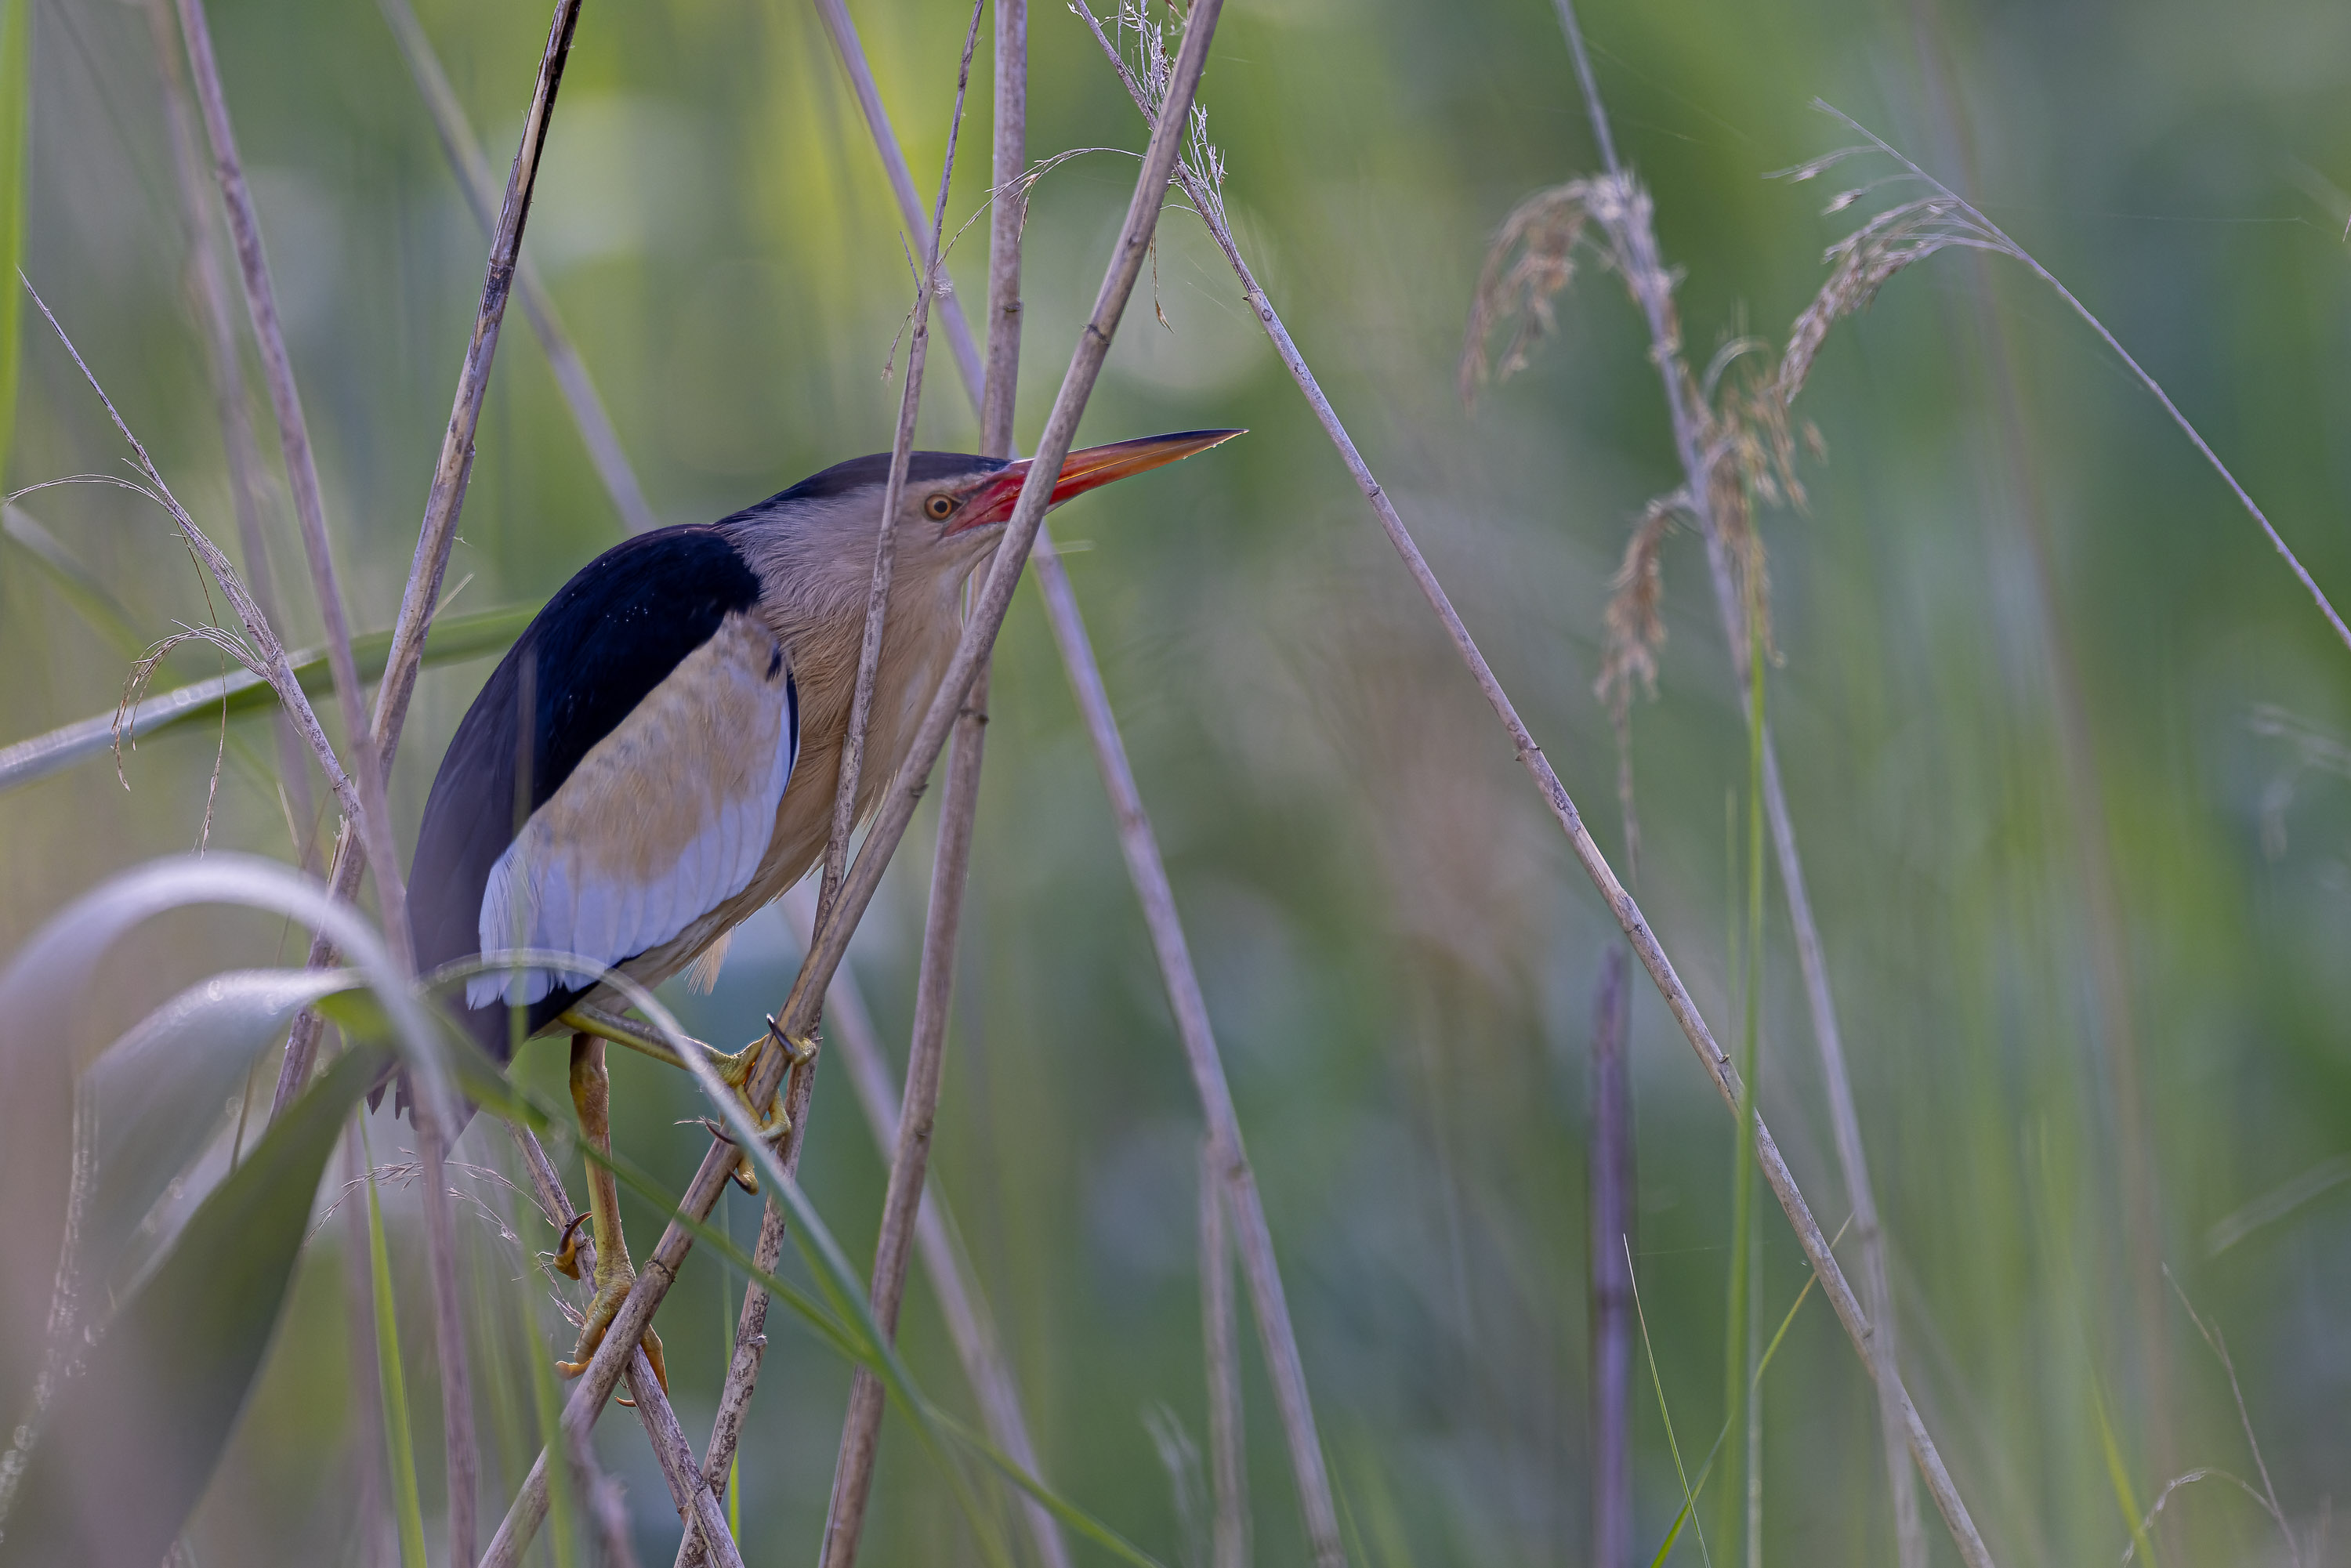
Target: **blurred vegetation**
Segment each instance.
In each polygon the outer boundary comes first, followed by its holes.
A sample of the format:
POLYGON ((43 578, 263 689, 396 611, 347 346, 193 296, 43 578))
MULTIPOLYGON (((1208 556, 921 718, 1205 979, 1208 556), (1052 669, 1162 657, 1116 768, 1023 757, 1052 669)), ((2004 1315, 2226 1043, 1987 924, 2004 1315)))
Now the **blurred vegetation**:
MULTIPOLYGON (((1907 1374, 2003 1563, 2112 1562, 2130 1539, 2108 1447, 2140 1509, 2190 1467, 2255 1475, 2228 1378, 2174 1296, 2143 1335, 2127 1245, 2126 1048, 2142 1095, 2161 1252, 2185 1297, 2223 1334, 2303 1563, 2346 1561, 2323 1521, 2351 1475, 2351 664, 2275 556, 2179 434, 2053 296, 2006 264, 1949 253, 1838 328, 1798 410, 1823 433, 1805 507, 1762 512, 1781 659, 1768 692, 1892 1246, 1907 1374)), ((1600 948, 1614 928, 1188 214, 1162 224, 1151 301, 1138 298, 1081 439, 1213 425, 1252 434, 1056 521, 1184 912, 1279 1247, 1322 1430, 1362 1562, 1483 1564, 1580 1561, 1586 1539, 1584 1057, 1600 948)), ((2339 601, 2351 595, 2351 29, 2297 1, 1593 5, 1583 20, 1625 159, 1652 188, 1693 360, 1744 331, 1782 336, 1853 217, 1763 178, 1848 140, 1810 100, 1836 102, 1970 195, 2064 278, 2169 390, 2339 601)), ((1492 229, 1528 192, 1593 170, 1596 159, 1554 16, 1539 1, 1232 0, 1204 87, 1232 220, 1259 277, 1620 871, 1615 746, 1595 696, 1604 605, 1631 523, 1678 478, 1646 340, 1614 277, 1587 273, 1531 367, 1472 412, 1455 392, 1463 320, 1492 229)), ((1044 622, 1024 590, 999 660, 935 1174, 952 1194, 1021 1381, 1046 1472, 1065 1493, 1171 1563, 1186 1531, 1147 1420, 1163 1406, 1202 1443, 1195 1142, 1200 1128, 1112 823, 1044 622)), ((811 11, 793 1, 586 8, 549 146, 528 246, 664 521, 704 521, 886 444, 898 392, 883 375, 912 291, 895 209, 811 11)), ((388 625, 481 281, 483 243, 374 7, 226 0, 213 9, 356 622, 388 625)), ((7 0, 0 49, 30 10, 25 267, 177 491, 225 543, 225 475, 143 7, 112 0, 7 0)), ((189 1541, 196 1563, 393 1562, 382 1437, 350 1380, 373 1342, 352 1343, 338 1223, 304 1252, 289 1306, 189 1541)), ((1748 745, 1697 541, 1665 557, 1667 637, 1656 701, 1637 703, 1638 894, 1726 1042, 1737 1022, 1748 745)), ((1642 1303, 1682 1448, 1702 1452, 1721 1416, 1732 1128, 1651 992, 1635 998, 1642 1303)), ((451 579, 455 612, 537 603, 621 526, 517 315, 506 334, 451 579)), ((0 799, 1 952, 108 873, 196 845, 223 728, 185 726, 0 799)), ((1795 1320, 1760 1393, 1765 1430, 1764 1558, 1881 1563, 1893 1555, 1865 1373, 1817 1299, 1795 1320)), ((799 1561, 812 1551, 849 1372, 780 1316, 741 1466, 747 1561, 799 1561)), ((538 1447, 535 1363, 569 1344, 526 1252, 551 1242, 464 1207, 483 1381, 486 1508, 498 1511, 538 1447)), ((109 709, 127 659, 13 534, 0 542, 0 744, 109 709)), ((1132 163, 1109 152, 1062 164, 1037 187, 1028 227, 1023 443, 1033 440, 1126 201, 1132 163)), ((17 503, 110 591, 143 638, 211 612, 163 514, 119 488, 48 489, 17 503)), ((1765 900, 1759 1102, 1828 1229, 1845 1213, 1782 904, 1765 900)), ((79 1050, 220 968, 299 961, 300 933, 256 915, 172 916, 106 960, 79 1050)), ((54 337, 26 308, 13 431, 0 428, 8 486, 119 470, 118 439, 54 337)), ((545 36, 545 6, 421 0, 419 11, 501 171, 545 36)), ((967 8, 946 0, 854 8, 919 185, 936 162, 967 8)), ((1079 22, 1052 4, 1032 15, 1030 152, 1141 146, 1139 120, 1079 22)), ((885 1175, 844 1082, 821 1082, 801 1178, 861 1269, 885 1175)), ((910 1434, 887 1436, 867 1560, 922 1563, 970 1556, 966 1526, 910 1434)), ((741 1282, 699 1249, 661 1320, 678 1410, 706 1433, 741 1282)), ((440 1509, 430 1313, 413 1191, 382 1186, 423 1509, 440 1509)), ((311 832, 278 793, 266 718, 227 726, 209 842, 284 859, 311 832)), ((886 1038, 904 1039, 929 848, 913 836, 852 956, 886 1038)), ((685 1077, 633 1058, 614 1062, 616 1141, 681 1188, 705 1146, 685 1077)), ((798 954, 771 911, 739 936, 715 994, 668 997, 689 1028, 729 1044, 756 1034, 798 954)), ((2223 1481, 2171 1499, 2166 1560, 2283 1562, 2260 1510, 2223 1481)), ((1278 1427, 1252 1342, 1245 1351, 1256 1556, 1303 1556, 1278 1427)), ((404 841, 444 745, 489 665, 427 671, 391 787, 404 841)), ((632 1420, 598 1434, 649 1563, 675 1540, 667 1494, 632 1420)), ((1681 1504, 1646 1375, 1636 1441, 1642 1538, 1654 1543, 1681 1504)), ((926 1298, 910 1294, 904 1343, 924 1385, 960 1407, 960 1371, 926 1298)), ((1775 1325, 1805 1278, 1785 1225, 1761 1227, 1761 1312, 1775 1325)), ((976 426, 942 364, 925 402, 925 445, 967 448, 976 426)), ((965 137, 950 228, 988 179, 984 134, 965 137)), ((269 522, 280 584, 307 581, 282 496, 269 522)), ((542 1042, 519 1071, 559 1103, 562 1048, 542 1042)), ((985 225, 950 268, 976 315, 985 225)), ((217 655, 172 654, 160 686, 219 674, 217 655)), ((369 1126, 379 1160, 408 1145, 388 1106, 369 1126)), ((509 1159, 478 1119, 461 1162, 509 1159)), ((315 646, 315 610, 287 613, 288 646, 315 646)))

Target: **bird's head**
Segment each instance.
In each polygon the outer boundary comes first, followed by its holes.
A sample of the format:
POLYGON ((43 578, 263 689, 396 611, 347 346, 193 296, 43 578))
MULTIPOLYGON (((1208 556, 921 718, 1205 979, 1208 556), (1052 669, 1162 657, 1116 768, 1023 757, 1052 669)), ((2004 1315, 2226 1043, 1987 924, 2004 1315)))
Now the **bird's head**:
MULTIPOLYGON (((763 557, 805 583, 824 580, 828 587, 862 597, 870 574, 875 527, 886 495, 891 457, 881 453, 835 465, 727 522, 742 532, 755 558, 763 557)), ((1032 462, 950 453, 912 453, 896 517, 893 577, 908 585, 927 580, 945 584, 958 582, 1000 538, 1027 481, 1032 462)), ((1051 492, 1050 506, 1205 450, 1243 432, 1227 429, 1153 436, 1072 451, 1065 461, 1051 492)))

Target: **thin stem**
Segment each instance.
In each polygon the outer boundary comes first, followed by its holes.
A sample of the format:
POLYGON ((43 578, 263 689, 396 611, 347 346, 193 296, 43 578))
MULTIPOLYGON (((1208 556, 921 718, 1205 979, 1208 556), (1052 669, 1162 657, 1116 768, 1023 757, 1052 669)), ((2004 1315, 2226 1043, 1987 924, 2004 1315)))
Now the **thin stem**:
MULTIPOLYGON (((529 257, 518 256, 515 289, 528 324, 540 342, 591 462, 630 534, 642 533, 658 525, 584 361, 529 257)), ((408 0, 378 0, 434 120, 438 140, 468 206, 486 233, 496 233, 499 188, 465 111, 408 0)))
MULTIPOLYGON (((640 1343, 626 1369, 631 1396, 677 1508, 695 1521, 689 1532, 706 1545, 716 1542, 717 1560, 723 1568, 742 1568, 742 1560, 713 1490, 695 1464, 692 1448, 640 1343)), ((572 1229, 580 1213, 571 1204, 559 1171, 533 1133, 517 1125, 509 1127, 528 1168, 539 1208, 557 1232, 574 1234, 582 1279, 594 1277, 595 1248, 588 1226, 572 1229)), ((583 1473, 582 1479, 593 1490, 594 1476, 583 1473)))
POLYGON ((2351 647, 2351 630, 2261 508, 2161 386, 2058 277, 1962 197, 1855 120, 1822 99, 1814 99, 1814 107, 1840 120, 1919 180, 1954 203, 2001 248, 2045 284, 2098 336, 2156 400, 2250 514, 2346 647, 2351 647))
MULTIPOLYGON (((553 110, 582 0, 558 0, 490 249, 477 315, 460 374, 376 702, 368 740, 387 771, 396 752, 470 479, 476 434, 553 110)), ((281 1114, 307 1082, 321 1025, 317 1012, 305 1013, 288 1036, 272 1114, 281 1114)), ((365 866, 348 821, 337 841, 329 881, 336 896, 351 897, 365 866)), ((315 968, 335 961, 332 945, 321 938, 313 941, 308 962, 315 968)))
MULTIPOLYGON (((1335 1504, 1267 1225, 1168 881, 1071 588, 1048 534, 1038 528, 1032 554, 1040 594, 1113 803, 1124 857, 1144 913, 1165 988, 1210 1130, 1224 1152, 1239 1243, 1314 1551, 1321 1563, 1343 1562, 1335 1504)), ((915 211, 912 183, 846 14, 834 0, 818 0, 910 225, 915 211)), ((976 389, 977 360, 958 316, 949 310, 945 320, 969 389, 976 389)), ((994 221, 1018 225, 1019 215, 1001 195, 994 221)), ((1189 88, 1169 129, 1180 135, 1189 113, 1189 88)), ((1185 35, 1187 48, 1201 15, 1196 9, 1185 35)), ((1179 184, 1186 180, 1181 162, 1171 160, 1179 184)))
MULTIPOLYGON (((1179 116, 1154 132, 1094 308, 1081 331, 1024 488, 939 689, 893 781, 884 807, 843 883, 842 895, 816 932, 777 1025, 788 1038, 805 1038, 890 856, 903 837, 925 783, 978 668, 1007 614, 1014 588, 1123 309, 1145 259, 1177 149, 1179 116)), ((674 1219, 644 1263, 601 1345, 566 1402, 566 1429, 586 1432, 620 1378, 624 1349, 634 1346, 674 1283, 692 1239, 684 1224, 674 1219)), ((545 1515, 547 1492, 543 1453, 491 1542, 484 1568, 510 1568, 545 1515)), ((1170 103, 1188 111, 1223 0, 1197 0, 1171 86, 1170 103)), ((741 1155, 732 1143, 716 1138, 679 1207, 697 1222, 707 1216, 741 1155)), ((792 1119, 783 1156, 789 1172, 801 1145, 810 1074, 801 1071, 786 1107, 792 1119)), ((785 1055, 769 1051, 749 1086, 754 1104, 772 1094, 781 1078, 785 1055)))
POLYGON ((872 567, 847 731, 839 766, 831 825, 824 858, 819 905, 828 910, 840 889, 856 817, 862 764, 886 621, 890 586, 893 571, 898 511, 903 500, 925 377, 932 304, 939 281, 945 214, 983 0, 977 0, 962 56, 946 156, 914 309, 906 372, 877 531, 872 567))
MULTIPOLYGON (((1718 1090, 1735 1112, 1739 1091, 1737 1068, 1720 1049, 1632 896, 1626 892, 1583 823, 1581 813, 1516 711, 1382 486, 1375 479, 1217 213, 1214 193, 1192 169, 1178 167, 1175 177, 1232 266, 1249 304, 1491 707, 1579 861, 1623 930, 1718 1090)), ((1970 1568, 1987 1568, 1991 1560, 1945 1469, 1938 1450, 1901 1385, 1897 1370, 1873 1355, 1871 1325, 1760 1114, 1755 1119, 1757 1158, 1841 1322, 1883 1389, 1890 1385, 1898 1401, 1902 1429, 1970 1568)), ((1089 12, 1080 5, 1105 52, 1116 62, 1115 50, 1089 12)), ((1128 85, 1147 117, 1152 110, 1130 78, 1128 85)))
MULTIPOLYGON (((872 1278, 870 1302, 882 1333, 894 1340, 935 1120, 963 897, 968 869, 985 740, 987 666, 983 664, 956 718, 932 877, 908 1063, 872 1278)), ((828 1568, 852 1568, 858 1551, 878 1452, 885 1391, 880 1378, 862 1366, 856 1371, 843 1424, 820 1563, 828 1568)), ((929 272, 917 305, 916 337, 909 356, 906 399, 883 528, 889 531, 895 518, 922 362, 917 357, 927 336, 929 297, 939 267, 945 216, 968 77, 985 0, 976 0, 962 57, 955 107, 926 256, 929 272)), ((869 624, 869 637, 878 654, 878 637, 869 624)))
MULTIPOLYGON (((1928 1557, 1912 1469, 1904 1454, 1903 1421, 1889 1391, 1898 1380, 1898 1339, 1884 1237, 1821 941, 1786 801, 1773 738, 1759 707, 1750 711, 1763 767, 1763 800, 1791 917, 1817 1052, 1822 1061, 1841 1175, 1853 1209, 1866 1308, 1876 1327, 1874 1371, 1878 1390, 1881 1443, 1902 1568, 1924 1568, 1928 1557)), ((1583 91, 1596 145, 1623 197, 1605 218, 1627 258, 1626 279, 1646 319, 1685 480, 1683 493, 1701 529, 1719 620, 1734 674, 1744 680, 1750 633, 1744 623, 1732 561, 1714 519, 1698 411, 1688 403, 1689 382, 1670 301, 1671 281, 1662 264, 1646 199, 1636 198, 1617 158, 1604 102, 1599 93, 1572 0, 1554 0, 1583 91)))
MULTIPOLYGON (((193 80, 209 141, 240 269, 246 301, 278 430, 287 481, 323 623, 330 669, 351 747, 351 766, 362 808, 357 831, 378 864, 378 888, 384 938, 397 964, 413 971, 403 880, 396 860, 385 794, 385 758, 360 741, 366 723, 365 695, 350 649, 350 632, 324 519, 322 496, 311 444, 281 325, 257 216, 242 168, 202 0, 177 0, 193 80)), ((472 1502, 452 1500, 452 1542, 470 1533, 472 1502)), ((461 1460, 471 1466, 470 1452, 452 1452, 453 1469, 461 1460)))
MULTIPOLYGON (((917 1214, 916 1240, 928 1281, 992 1439, 1015 1464, 1032 1475, 1041 1475, 1014 1375, 1005 1356, 970 1260, 964 1252, 946 1197, 935 1182, 926 1185, 917 1214)), ((879 1151, 886 1156, 896 1145, 899 1101, 877 1033, 849 969, 839 970, 827 993, 828 1034, 841 1049, 850 1082, 879 1151)), ((1067 1542, 1050 1511, 1025 1494, 1021 1500, 1043 1568, 1071 1568, 1067 1542)), ((795 936, 805 946, 814 927, 814 894, 804 884, 786 895, 781 906, 795 936)))

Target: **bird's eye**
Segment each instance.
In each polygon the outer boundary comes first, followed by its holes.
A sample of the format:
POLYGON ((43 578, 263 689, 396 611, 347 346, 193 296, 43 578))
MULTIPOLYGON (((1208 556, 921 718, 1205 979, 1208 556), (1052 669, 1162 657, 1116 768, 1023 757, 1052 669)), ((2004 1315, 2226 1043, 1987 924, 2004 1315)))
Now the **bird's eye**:
POLYGON ((934 520, 945 520, 957 509, 958 502, 955 497, 943 493, 931 496, 925 504, 925 514, 934 520))

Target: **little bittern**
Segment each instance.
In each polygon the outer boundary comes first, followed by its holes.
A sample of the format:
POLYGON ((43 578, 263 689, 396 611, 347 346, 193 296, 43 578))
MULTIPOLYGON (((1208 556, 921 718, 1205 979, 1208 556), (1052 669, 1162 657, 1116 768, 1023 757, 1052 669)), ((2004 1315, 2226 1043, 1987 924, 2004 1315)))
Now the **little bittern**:
MULTIPOLYGON (((830 836, 890 458, 883 454, 842 463, 721 521, 647 532, 599 556, 554 595, 496 670, 456 730, 430 792, 409 883, 416 959, 423 969, 523 946, 565 952, 651 987, 685 967, 816 864, 830 836)), ((894 526, 895 559, 856 806, 861 820, 879 802, 942 678, 959 633, 961 584, 998 539, 1027 476, 1028 462, 915 452, 894 526)), ((573 1033, 572 1091, 585 1136, 610 1153, 605 1040, 668 1056, 648 1030, 629 1026, 605 988, 574 974, 521 967, 478 974, 465 982, 459 1019, 494 1059, 506 1059, 518 1018, 521 1036, 564 1028, 573 1033)), ((583 1369, 633 1280, 609 1171, 589 1172, 598 1287, 568 1374, 583 1369)), ((1071 454, 1053 489, 1053 503, 1211 447, 1238 432, 1212 430, 1135 440, 1071 454)), ((730 1083, 747 1083, 766 1039, 719 1061, 730 1083)))

